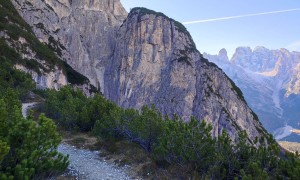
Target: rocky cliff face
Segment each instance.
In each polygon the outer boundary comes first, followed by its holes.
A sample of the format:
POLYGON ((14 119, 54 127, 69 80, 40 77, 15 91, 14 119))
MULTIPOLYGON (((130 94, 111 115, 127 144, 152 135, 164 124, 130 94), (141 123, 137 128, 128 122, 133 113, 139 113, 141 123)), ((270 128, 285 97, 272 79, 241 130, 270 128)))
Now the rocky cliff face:
MULTIPOLYGON (((287 91, 286 95, 289 96, 293 94, 300 94, 300 62, 293 68, 292 68, 294 72, 291 78, 291 79, 287 85, 287 91)), ((298 59, 300 59, 300 52, 297 58, 298 59)))
POLYGON ((14 48, 12 49, 17 49, 17 52, 21 55, 23 59, 28 59, 28 62, 34 63, 38 63, 40 66, 39 70, 33 68, 27 67, 23 64, 17 63, 15 66, 15 68, 25 72, 31 74, 33 79, 36 83, 37 88, 40 89, 44 89, 48 88, 53 89, 59 89, 59 88, 68 84, 67 79, 67 78, 61 67, 60 67, 56 65, 55 66, 50 68, 47 64, 44 59, 40 58, 37 56, 37 52, 29 46, 27 40, 21 37, 17 40, 13 40, 10 36, 3 32, 1 33, 0 34, 0 38, 2 38, 5 40, 9 47, 14 48))
POLYGON ((263 72, 272 70, 274 68, 277 58, 276 58, 274 53, 273 53, 265 47, 260 46, 255 48, 254 47, 253 52, 251 48, 247 47, 238 47, 231 60, 235 64, 246 69, 248 69, 254 72, 263 72))
POLYGON ((100 88, 103 83, 103 73, 110 57, 113 56, 115 41, 115 33, 123 21, 126 17, 127 13, 124 9, 119 0, 91 0, 87 1, 77 0, 45 0, 41 1, 29 0, 11 0, 21 15, 25 20, 33 29, 39 40, 48 44, 55 50, 57 54, 76 70, 89 78, 92 84, 100 88))
POLYGON ((88 77, 101 90, 105 97, 124 107, 133 107, 138 109, 145 105, 154 104, 163 114, 172 116, 175 112, 187 122, 190 116, 194 116, 200 120, 204 119, 213 125, 213 135, 218 136, 225 128, 232 139, 236 139, 240 130, 245 130, 248 134, 250 143, 257 137, 267 134, 255 115, 245 102, 242 93, 228 77, 215 64, 207 62, 197 50, 191 37, 183 25, 162 14, 143 8, 134 8, 128 16, 118 0, 90 1, 75 1, 53 0, 35 1, 13 0, 15 5, 22 16, 33 28, 39 39, 49 45, 74 68, 88 77))
MULTIPOLYGON (((42 89, 51 88, 58 89, 63 86, 71 83, 74 87, 82 89, 89 96, 95 88, 90 85, 88 79, 84 76, 76 71, 56 55, 53 50, 53 43, 62 46, 60 43, 53 40, 50 44, 43 43, 37 39, 36 35, 26 21, 21 17, 12 3, 12 1, 6 0, 0 2, 0 49, 2 50, 0 56, 9 60, 15 67, 15 68, 28 73, 31 74, 33 79, 37 83, 37 88, 42 89)), ((25 4, 31 4, 28 0, 25 4)))
POLYGON ((187 121, 191 115, 199 119, 204 119, 213 125, 213 135, 218 136, 225 128, 233 139, 236 138, 240 130, 246 130, 251 140, 260 135, 264 130, 252 111, 245 102, 242 95, 239 90, 216 65, 208 62, 196 49, 194 43, 189 34, 183 26, 177 22, 161 14, 146 9, 138 8, 132 10, 127 18, 120 28, 117 36, 115 52, 105 72, 105 88, 104 95, 118 104, 124 107, 130 107, 139 108, 146 104, 155 104, 158 109, 164 114, 171 115, 175 113, 187 121))
POLYGON ((226 73, 241 88, 249 105, 257 112, 265 127, 271 132, 287 123, 299 129, 299 114, 297 108, 300 104, 299 96, 300 97, 300 75, 300 52, 290 52, 286 49, 274 50, 270 50, 264 47, 257 47, 253 50, 248 47, 238 47, 231 60, 220 55, 214 55, 204 54, 204 56, 221 67, 226 73))
POLYGON ((9 1, 1 1, 0 6, 1 15, 0 18, 0 48, 5 51, 1 51, 1 56, 8 59, 12 60, 15 64, 15 68, 26 72, 32 75, 33 80, 36 82, 37 88, 42 89, 51 88, 58 89, 62 86, 67 85, 67 78, 63 69, 61 65, 56 60, 52 58, 53 53, 49 53, 48 47, 39 43, 32 33, 31 30, 18 14, 9 1))

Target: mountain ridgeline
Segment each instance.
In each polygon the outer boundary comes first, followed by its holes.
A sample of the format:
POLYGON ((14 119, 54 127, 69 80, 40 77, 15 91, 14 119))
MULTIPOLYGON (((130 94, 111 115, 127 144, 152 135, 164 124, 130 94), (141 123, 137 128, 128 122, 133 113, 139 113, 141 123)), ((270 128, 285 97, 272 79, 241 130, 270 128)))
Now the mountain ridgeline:
POLYGON ((204 56, 221 67, 228 76, 241 88, 250 107, 254 109, 257 113, 264 126, 271 132, 278 128, 287 124, 299 129, 299 118, 300 92, 300 72, 300 52, 290 52, 286 49, 270 50, 264 47, 257 47, 252 50, 250 47, 238 47, 232 58, 229 60, 225 49, 221 50, 218 55, 211 55, 204 53, 204 56))
POLYGON ((52 48, 60 58, 67 62, 70 66, 87 77, 102 93, 108 99, 123 107, 140 109, 144 105, 155 104, 162 114, 172 116, 176 114, 185 121, 189 121, 191 115, 200 120, 204 120, 213 125, 213 136, 218 137, 224 128, 232 140, 238 138, 238 132, 246 131, 249 142, 253 143, 254 139, 267 135, 265 131, 254 112, 249 108, 239 88, 214 64, 203 58, 197 49, 190 35, 183 25, 161 13, 156 12, 143 8, 134 8, 128 15, 118 0, 94 1, 86 1, 50 0, 29 2, 22 0, 12 0, 13 4, 24 19, 32 28, 38 39, 52 48))

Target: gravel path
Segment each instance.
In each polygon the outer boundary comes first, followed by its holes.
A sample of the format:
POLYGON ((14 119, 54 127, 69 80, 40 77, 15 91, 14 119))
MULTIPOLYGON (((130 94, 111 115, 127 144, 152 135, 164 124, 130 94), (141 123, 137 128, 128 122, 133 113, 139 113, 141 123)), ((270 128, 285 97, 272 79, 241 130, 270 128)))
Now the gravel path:
MULTIPOLYGON (((99 151, 92 151, 85 149, 78 149, 74 146, 65 143, 61 143, 58 148, 59 152, 65 155, 69 154, 69 158, 70 164, 68 168, 69 172, 63 175, 75 177, 79 180, 124 180, 131 179, 128 174, 129 170, 128 171, 128 166, 123 167, 119 167, 112 163, 106 162, 104 158, 100 158, 99 151)), ((22 103, 22 115, 27 118, 27 111, 32 108, 38 103, 34 102, 35 103, 22 103)))
POLYGON ((69 154, 70 165, 68 166, 69 173, 65 175, 70 175, 76 177, 76 179, 99 180, 120 180, 131 179, 128 174, 128 166, 123 167, 119 167, 111 163, 107 162, 102 158, 100 158, 98 151, 93 151, 82 149, 78 149, 74 146, 71 146, 67 144, 62 144, 58 147, 58 151, 65 155, 69 154))
POLYGON ((22 106, 22 113, 23 117, 27 117, 28 111, 30 109, 34 107, 37 103, 38 102, 34 102, 32 103, 23 103, 22 106))

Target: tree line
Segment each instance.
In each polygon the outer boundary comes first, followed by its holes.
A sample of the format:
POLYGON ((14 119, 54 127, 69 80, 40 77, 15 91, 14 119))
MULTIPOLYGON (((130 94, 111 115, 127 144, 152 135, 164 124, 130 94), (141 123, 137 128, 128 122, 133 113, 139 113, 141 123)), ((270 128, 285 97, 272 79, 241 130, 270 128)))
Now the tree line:
POLYGON ((75 129, 85 132, 92 131, 95 135, 109 140, 124 139, 134 142, 141 146, 146 152, 150 153, 152 158, 159 164, 169 165, 176 164, 183 166, 191 166, 198 176, 202 178, 217 179, 296 179, 300 177, 300 163, 299 156, 286 152, 281 151, 278 145, 271 135, 268 137, 257 139, 256 143, 260 144, 258 148, 247 143, 247 136, 246 132, 240 132, 238 139, 233 144, 225 130, 218 138, 213 138, 211 135, 212 126, 206 123, 204 120, 200 121, 193 117, 187 123, 183 122, 181 118, 175 115, 171 118, 162 115, 154 106, 150 107, 145 106, 139 111, 131 108, 127 109, 119 107, 114 103, 107 100, 102 96, 98 94, 92 97, 87 97, 80 91, 67 86, 58 91, 48 90, 40 92, 46 99, 43 109, 47 116, 55 119, 56 123, 67 129, 75 129))

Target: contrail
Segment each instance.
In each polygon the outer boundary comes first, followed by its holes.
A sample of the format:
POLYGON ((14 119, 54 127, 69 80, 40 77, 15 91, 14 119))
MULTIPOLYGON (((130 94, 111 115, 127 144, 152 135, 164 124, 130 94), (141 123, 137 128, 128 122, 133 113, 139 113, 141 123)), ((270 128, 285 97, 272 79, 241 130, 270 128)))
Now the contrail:
POLYGON ((191 24, 202 23, 206 22, 221 21, 223 20, 234 19, 248 17, 264 15, 273 14, 289 12, 294 11, 300 11, 300 8, 294 8, 296 9, 281 10, 277 11, 265 12, 261 13, 249 14, 234 16, 223 17, 210 19, 203 20, 191 21, 183 22, 182 24, 186 25, 191 24))

